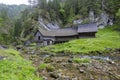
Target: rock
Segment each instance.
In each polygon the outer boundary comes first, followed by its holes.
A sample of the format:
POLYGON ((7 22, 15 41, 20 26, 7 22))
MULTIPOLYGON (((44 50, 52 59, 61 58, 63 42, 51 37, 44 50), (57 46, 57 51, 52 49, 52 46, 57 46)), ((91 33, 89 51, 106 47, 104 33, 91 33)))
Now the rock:
POLYGON ((45 58, 44 61, 46 63, 50 63, 54 61, 49 57, 45 58))
POLYGON ((74 25, 79 24, 80 24, 84 21, 81 19, 77 20, 74 20, 73 23, 74 25))
POLYGON ((70 77, 68 76, 63 75, 63 79, 66 80, 70 80, 70 77))
POLYGON ((18 50, 22 49, 23 47, 23 45, 17 45, 16 48, 18 50))
POLYGON ((26 49, 28 54, 35 54, 35 50, 33 48, 29 47, 26 49))
POLYGON ((116 62, 109 60, 108 63, 110 64, 114 64, 116 62))
POLYGON ((106 27, 102 24, 99 24, 98 27, 100 29, 104 29, 106 27))
POLYGON ((71 79, 73 80, 78 80, 78 78, 76 77, 74 78, 71 79))
POLYGON ((70 56, 70 58, 74 58, 74 56, 70 56))
POLYGON ((111 48, 107 48, 104 50, 111 51, 113 50, 111 48))
POLYGON ((94 11, 89 11, 89 18, 90 22, 94 22, 95 20, 95 18, 94 11))
POLYGON ((99 54, 99 55, 103 54, 103 52, 97 51, 95 52, 99 54))
POLYGON ((50 77, 51 77, 55 79, 59 78, 59 75, 55 72, 50 72, 50 77))
POLYGON ((1 45, 0 48, 0 49, 4 49, 1 45))
POLYGON ((82 64, 81 67, 88 67, 84 64, 82 64))
POLYGON ((51 72, 55 71, 55 67, 51 65, 48 65, 46 68, 47 72, 51 72))
POLYGON ((120 79, 120 75, 118 74, 117 74, 114 76, 118 79, 120 79))
POLYGON ((116 49, 116 51, 120 52, 120 49, 116 49))
POLYGON ((31 40, 30 42, 29 40, 24 43, 25 46, 29 46, 31 44, 31 40))
POLYGON ((96 80, 91 76, 90 80, 96 80))
POLYGON ((0 45, 0 49, 7 49, 8 47, 4 45, 0 45))
POLYGON ((82 69, 78 70, 81 72, 79 73, 83 73, 86 72, 82 69))
POLYGON ((62 73, 58 73, 59 78, 62 78, 62 73))
POLYGON ((70 59, 69 58, 68 63, 72 63, 73 61, 74 60, 70 59))
POLYGON ((43 77, 42 76, 43 80, 48 80, 48 78, 44 76, 43 77))
POLYGON ((5 57, 4 56, 0 56, 0 60, 5 60, 5 57))

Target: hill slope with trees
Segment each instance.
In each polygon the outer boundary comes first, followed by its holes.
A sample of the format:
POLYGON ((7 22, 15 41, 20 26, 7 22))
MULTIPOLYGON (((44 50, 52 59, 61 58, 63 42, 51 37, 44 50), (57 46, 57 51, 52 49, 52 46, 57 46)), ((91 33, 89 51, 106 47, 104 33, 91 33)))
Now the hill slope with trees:
POLYGON ((89 12, 92 11, 93 11, 95 19, 99 19, 99 16, 103 13, 107 14, 108 18, 112 18, 114 23, 117 24, 119 24, 120 17, 119 13, 120 15, 119 7, 120 9, 120 1, 118 0, 92 0, 94 1, 86 0, 29 0, 30 6, 31 7, 27 8, 29 6, 21 5, 17 7, 16 5, 5 5, 1 4, 0 11, 1 9, 0 21, 0 25, 1 31, 0 35, 2 36, 4 36, 0 38, 1 39, 1 43, 6 43, 17 42, 17 44, 22 44, 27 40, 29 40, 33 38, 33 34, 36 32, 37 28, 38 19, 39 17, 43 19, 45 23, 56 23, 61 27, 67 27, 74 26, 74 24, 73 24, 75 20, 83 20, 82 24, 87 23, 89 23, 90 22, 88 18, 89 16, 89 12), (15 17, 16 15, 17 17, 17 18, 15 17), (15 20, 10 20, 13 19, 15 20), (3 37, 5 38, 4 40, 3 37))

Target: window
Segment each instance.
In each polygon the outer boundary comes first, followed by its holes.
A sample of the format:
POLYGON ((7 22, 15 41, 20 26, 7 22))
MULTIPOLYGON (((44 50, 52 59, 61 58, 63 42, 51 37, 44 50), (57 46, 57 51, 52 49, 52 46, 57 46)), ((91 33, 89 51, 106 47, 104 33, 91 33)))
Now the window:
POLYGON ((38 40, 42 39, 40 38, 42 37, 38 36, 38 40))
POLYGON ((49 43, 51 42, 47 41, 47 45, 51 44, 49 43))

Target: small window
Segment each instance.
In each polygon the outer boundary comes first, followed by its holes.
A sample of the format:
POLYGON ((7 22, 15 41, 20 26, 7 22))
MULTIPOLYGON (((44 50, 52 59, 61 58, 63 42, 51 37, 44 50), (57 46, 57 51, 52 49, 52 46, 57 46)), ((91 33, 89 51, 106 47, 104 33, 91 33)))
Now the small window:
POLYGON ((40 38, 42 37, 38 36, 38 40, 42 39, 40 38))
POLYGON ((51 44, 49 43, 51 42, 47 41, 47 45, 51 44))

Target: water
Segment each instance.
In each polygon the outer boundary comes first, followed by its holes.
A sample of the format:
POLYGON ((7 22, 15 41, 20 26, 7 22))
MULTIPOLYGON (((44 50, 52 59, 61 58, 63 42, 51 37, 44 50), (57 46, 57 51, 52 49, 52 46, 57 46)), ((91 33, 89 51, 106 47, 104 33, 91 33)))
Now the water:
POLYGON ((83 56, 83 58, 86 58, 99 60, 113 60, 109 57, 99 56, 83 56))
POLYGON ((65 53, 55 55, 49 54, 45 53, 47 54, 41 54, 40 57, 44 58, 51 57, 55 57, 60 56, 58 57, 63 57, 67 56, 72 57, 76 56, 77 58, 79 56, 81 58, 85 58, 99 60, 112 61, 120 61, 120 55, 119 54, 115 55, 115 54, 111 56, 110 54, 108 55, 94 55, 96 56, 92 55, 82 55, 84 56, 78 55, 69 55, 71 54, 67 55, 69 54, 63 54, 65 53))
POLYGON ((103 60, 107 60, 105 61, 114 60, 119 60, 120 62, 120 57, 118 56, 93 56, 85 55, 87 56, 83 56, 81 57, 90 59, 103 60))

